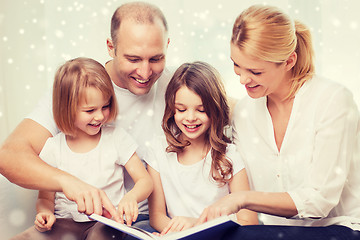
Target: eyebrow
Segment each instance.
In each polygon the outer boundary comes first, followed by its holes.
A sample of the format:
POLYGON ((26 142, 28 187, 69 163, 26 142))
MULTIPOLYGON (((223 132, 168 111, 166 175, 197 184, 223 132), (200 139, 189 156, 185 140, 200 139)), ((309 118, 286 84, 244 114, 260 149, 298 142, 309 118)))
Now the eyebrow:
MULTIPOLYGON (((249 68, 243 68, 245 69, 249 71, 264 71, 264 69, 249 68)), ((240 65, 238 65, 230 56, 230 58, 234 64, 235 64, 240 68, 242 68, 240 65)))
MULTIPOLYGON (((140 56, 134 55, 124 54, 124 57, 129 58, 135 58, 144 59, 140 56)), ((166 56, 163 54, 157 54, 159 55, 151 56, 150 59, 153 58, 163 58, 166 56)))

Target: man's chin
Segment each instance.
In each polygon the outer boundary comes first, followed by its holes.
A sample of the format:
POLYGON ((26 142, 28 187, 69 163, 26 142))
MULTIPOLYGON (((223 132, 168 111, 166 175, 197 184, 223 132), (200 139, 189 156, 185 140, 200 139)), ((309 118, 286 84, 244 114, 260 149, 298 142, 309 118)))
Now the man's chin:
POLYGON ((128 89, 130 92, 138 96, 145 95, 149 93, 151 89, 152 85, 148 87, 141 87, 143 88, 138 87, 134 87, 130 89, 128 89))

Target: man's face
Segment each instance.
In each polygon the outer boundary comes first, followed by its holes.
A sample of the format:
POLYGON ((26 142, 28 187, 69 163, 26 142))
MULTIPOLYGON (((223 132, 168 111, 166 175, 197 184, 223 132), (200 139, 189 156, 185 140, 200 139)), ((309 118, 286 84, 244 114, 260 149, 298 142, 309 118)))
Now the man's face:
POLYGON ((163 71, 165 66, 165 57, 168 44, 167 32, 161 22, 157 21, 153 24, 140 24, 130 20, 126 20, 121 23, 116 44, 108 41, 109 54, 113 57, 113 66, 109 74, 116 85, 123 88, 127 89, 135 95, 143 95, 148 93, 163 71), (113 48, 109 47, 109 43, 113 43, 113 48))

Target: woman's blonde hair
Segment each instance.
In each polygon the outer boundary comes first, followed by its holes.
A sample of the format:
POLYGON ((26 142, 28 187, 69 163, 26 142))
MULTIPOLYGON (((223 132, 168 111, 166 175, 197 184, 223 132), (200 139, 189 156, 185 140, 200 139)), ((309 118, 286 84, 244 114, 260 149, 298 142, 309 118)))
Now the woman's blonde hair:
POLYGON ((222 82, 221 77, 217 70, 210 65, 204 62, 197 61, 192 63, 183 63, 175 72, 167 87, 165 98, 166 105, 162 125, 164 131, 169 145, 166 152, 181 152, 186 146, 190 145, 190 141, 182 141, 180 137, 181 131, 176 124, 174 117, 176 111, 175 104, 176 93, 181 87, 185 86, 195 93, 200 96, 206 113, 210 120, 210 125, 205 138, 207 142, 211 147, 212 164, 211 171, 212 178, 221 185, 231 180, 233 175, 233 167, 232 163, 226 156, 226 152, 227 144, 231 142, 224 132, 224 127, 229 124, 229 109, 224 86, 222 82))
POLYGON ((109 104, 110 113, 107 122, 113 121, 117 115, 117 105, 113 87, 110 77, 103 66, 95 60, 88 58, 77 58, 68 61, 57 70, 53 86, 53 114, 55 122, 60 130, 67 135, 75 136, 76 130, 74 125, 78 104, 84 95, 86 87, 94 87, 101 91, 105 99, 109 99, 109 104))
POLYGON ((313 61, 314 56, 312 44, 311 34, 308 28, 303 24, 298 21, 293 21, 284 13, 276 7, 258 5, 254 5, 242 12, 235 21, 232 34, 231 42, 247 55, 269 62, 282 63, 288 59, 294 51, 297 55, 297 61, 292 70, 291 89, 287 98, 293 97, 303 84, 308 80, 312 78, 315 69, 313 61))

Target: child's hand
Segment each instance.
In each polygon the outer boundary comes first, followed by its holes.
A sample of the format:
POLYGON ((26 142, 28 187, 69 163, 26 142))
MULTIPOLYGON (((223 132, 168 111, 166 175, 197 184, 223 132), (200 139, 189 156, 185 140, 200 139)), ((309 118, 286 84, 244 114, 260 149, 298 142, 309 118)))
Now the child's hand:
POLYGON ((39 232, 43 232, 51 230, 52 227, 56 220, 55 215, 51 213, 38 213, 36 216, 35 223, 34 221, 35 227, 39 232))
POLYGON ((166 226, 160 234, 163 235, 164 235, 171 232, 175 232, 182 231, 189 228, 193 227, 197 221, 197 219, 195 218, 179 216, 175 216, 177 217, 172 218, 168 225, 166 226))
POLYGON ((130 226, 131 226, 132 222, 135 222, 138 216, 138 205, 137 200, 127 195, 125 195, 120 202, 118 206, 118 211, 120 218, 120 223, 124 223, 124 221, 125 220, 127 225, 130 226), (125 215, 125 219, 124 219, 124 215, 125 215))

